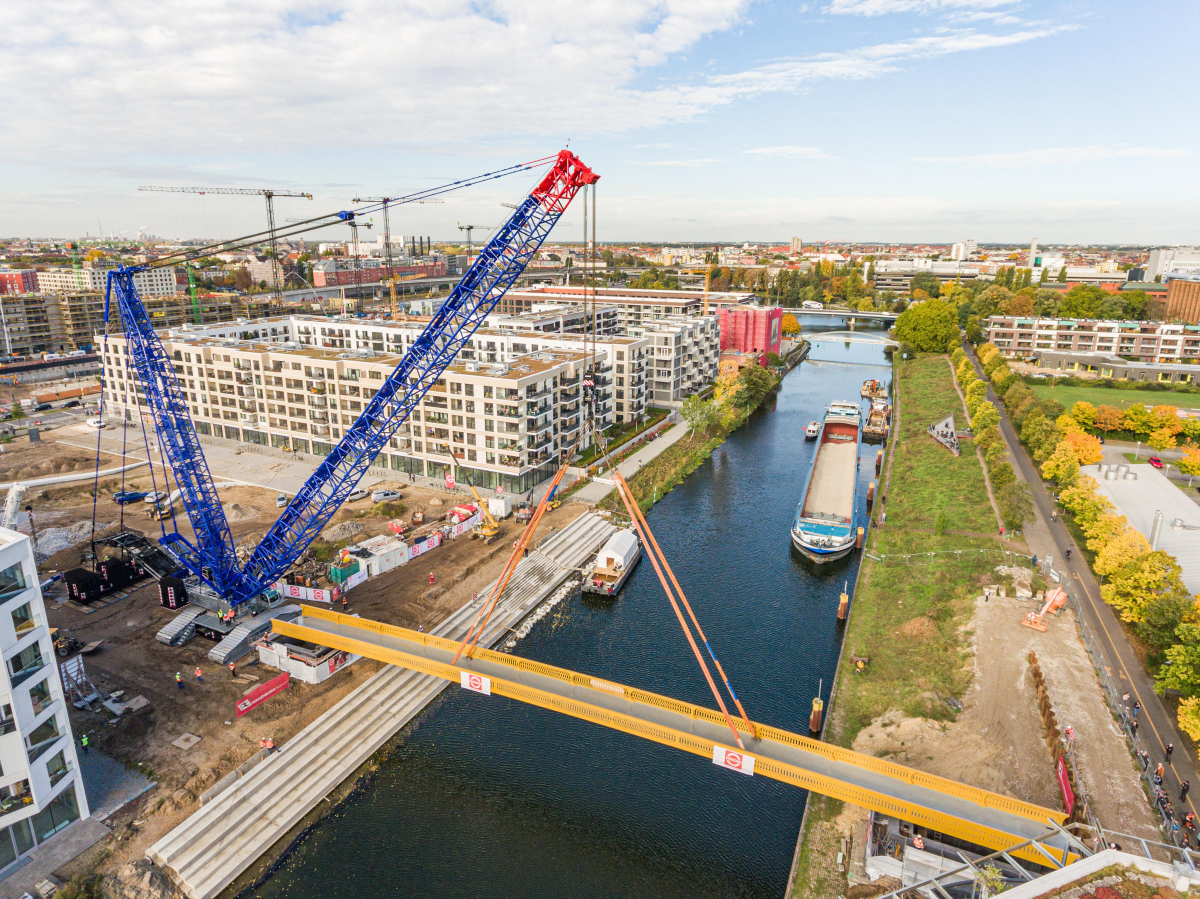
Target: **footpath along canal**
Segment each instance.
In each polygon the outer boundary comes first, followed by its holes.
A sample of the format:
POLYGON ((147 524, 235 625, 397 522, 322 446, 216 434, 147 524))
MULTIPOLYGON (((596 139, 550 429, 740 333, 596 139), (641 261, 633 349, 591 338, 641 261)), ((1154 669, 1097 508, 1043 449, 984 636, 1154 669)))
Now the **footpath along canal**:
MULTIPOLYGON (((344 896, 366 899, 390 897, 623 897, 781 897, 785 890, 806 794, 782 783, 722 770, 707 760, 537 708, 453 689, 392 749, 370 782, 312 829, 269 879, 250 893, 257 899, 344 896)), ((827 699, 841 638, 834 611, 844 582, 854 580, 859 557, 826 574, 813 574, 790 549, 789 528, 814 448, 802 431, 834 399, 857 401, 863 379, 891 377, 881 346, 816 336, 805 322, 806 336, 815 343, 811 357, 786 377, 779 393, 684 483, 656 505, 647 517, 750 716, 794 731, 805 732, 812 698, 822 678, 827 699)), ((576 594, 541 621, 513 653, 710 706, 715 704, 651 566, 643 561, 616 602, 593 602, 576 594)), ((860 469, 860 506, 873 475, 874 448, 866 447, 860 469)))

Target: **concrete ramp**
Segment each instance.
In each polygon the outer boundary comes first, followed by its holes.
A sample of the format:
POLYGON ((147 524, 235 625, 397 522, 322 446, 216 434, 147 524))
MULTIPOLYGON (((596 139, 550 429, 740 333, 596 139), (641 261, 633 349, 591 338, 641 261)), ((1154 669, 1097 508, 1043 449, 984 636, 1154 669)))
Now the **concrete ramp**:
MULTIPOLYGON (((390 665, 364 683, 358 689, 151 847, 146 855, 164 870, 190 899, 211 899, 219 894, 304 818, 320 801, 362 765, 446 687, 446 680, 390 665)), ((546 538, 520 562, 481 639, 480 646, 492 646, 501 640, 593 555, 617 528, 596 514, 585 513, 561 531, 546 538)), ((479 592, 482 599, 469 603, 430 632, 452 641, 461 641, 493 584, 479 592)))

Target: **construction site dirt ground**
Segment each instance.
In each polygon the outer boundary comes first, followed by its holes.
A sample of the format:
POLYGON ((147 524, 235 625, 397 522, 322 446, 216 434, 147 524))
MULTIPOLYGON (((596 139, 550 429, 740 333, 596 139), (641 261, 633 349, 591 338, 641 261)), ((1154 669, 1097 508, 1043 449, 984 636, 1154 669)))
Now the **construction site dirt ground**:
POLYGON ((1154 840, 1159 836, 1129 748, 1106 703, 1091 662, 1077 634, 1071 610, 1050 618, 1044 633, 1020 624, 1024 614, 1034 609, 1033 601, 998 597, 993 590, 990 600, 978 597, 971 623, 974 677, 957 721, 940 722, 888 713, 860 732, 853 746, 857 750, 889 758, 912 767, 1051 808, 1062 808, 1062 799, 1038 710, 1028 653, 1035 652, 1043 672, 1060 727, 1073 726, 1080 784, 1092 810, 1106 828, 1154 840))
MULTIPOLYGON (((85 643, 103 641, 100 650, 85 657, 86 671, 97 687, 128 702, 139 695, 149 701, 147 708, 115 718, 106 712, 69 709, 76 738, 87 732, 95 748, 150 776, 158 784, 107 822, 118 830, 119 840, 109 841, 113 864, 142 856, 147 847, 194 810, 203 791, 258 750, 260 738, 271 736, 281 746, 379 669, 377 663, 362 659, 318 686, 296 683, 241 718, 235 716, 235 703, 248 691, 278 673, 258 666, 255 654, 240 661, 236 678, 206 657, 213 644, 198 635, 181 648, 158 644, 154 635, 178 613, 159 606, 156 582, 147 580, 110 605, 102 606, 107 597, 90 610, 67 601, 61 581, 46 591, 48 623, 85 643), (185 751, 171 744, 187 733, 201 738, 185 751), (176 671, 183 677, 183 688, 176 686, 176 671), (198 666, 203 673, 202 683, 194 675, 198 666)), ((400 567, 364 582, 348 594, 350 613, 399 625, 432 627, 499 576, 523 527, 510 517, 490 545, 468 536, 456 538, 400 567)), ((235 487, 219 491, 236 542, 256 541, 278 517, 274 492, 252 487, 235 487)), ((43 529, 92 519, 91 483, 51 489, 48 498, 35 498, 39 534, 43 529)), ((463 497, 397 483, 403 490, 408 518, 413 510, 424 509, 429 518, 439 517, 463 497)), ((369 499, 341 509, 329 526, 353 520, 363 526, 354 539, 388 531, 386 518, 374 513, 369 499)), ((574 503, 545 514, 534 541, 564 527, 585 510, 574 503)), ((86 537, 81 544, 58 552, 42 566, 43 574, 80 565, 90 544, 86 537)), ((126 507, 126 524, 156 539, 158 523, 145 520, 141 503, 126 507)), ((120 509, 102 489, 97 519, 115 523, 120 509)), ((148 476, 127 481, 128 489, 149 488, 148 476)), ((189 533, 181 514, 180 532, 189 533)))

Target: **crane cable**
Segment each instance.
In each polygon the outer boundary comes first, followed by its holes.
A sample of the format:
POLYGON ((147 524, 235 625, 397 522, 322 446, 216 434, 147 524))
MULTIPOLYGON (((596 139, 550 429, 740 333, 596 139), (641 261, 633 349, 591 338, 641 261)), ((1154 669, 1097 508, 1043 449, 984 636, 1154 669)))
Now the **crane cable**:
MULTIPOLYGON (((650 551, 652 537, 648 538, 648 529, 643 530, 643 521, 640 517, 640 511, 622 475, 617 471, 614 478, 616 482, 619 495, 628 510, 636 530, 641 538, 651 562, 699 664, 739 748, 745 750, 741 737, 716 684, 688 626, 667 580, 663 573, 657 553, 650 551)), ((664 558, 661 563, 666 564, 664 558)))
MULTIPOLYGON (((753 736, 757 737, 757 732, 744 709, 702 629, 697 617, 656 540, 640 508, 635 499, 631 506, 637 520, 635 527, 649 539, 649 543, 653 546, 654 553, 658 555, 667 574, 686 610, 696 630, 737 708, 743 720, 753 736)), ((633 495, 628 483, 618 469, 614 478, 629 497, 633 500, 633 495)))
MULTIPOLYGON (((259 238, 274 234, 275 238, 286 238, 340 224, 349 219, 382 209, 383 203, 374 203, 352 211, 333 212, 300 221, 282 229, 270 229, 215 243, 209 244, 187 251, 169 254, 145 265, 147 269, 166 267, 206 258, 215 254, 244 248, 261 242, 259 238)), ((549 160, 557 158, 555 154, 479 175, 420 191, 388 201, 389 205, 399 205, 419 201, 530 169, 549 160)))
MULTIPOLYGON (((99 484, 102 427, 98 426, 97 431, 96 449, 94 465, 94 482, 90 542, 93 573, 95 573, 98 562, 95 546, 95 541, 99 484)), ((102 377, 98 415, 98 425, 103 425, 104 409, 104 385, 102 377)), ((108 339, 108 323, 106 320, 104 334, 102 340, 102 356, 107 353, 108 339)), ((123 506, 122 508, 122 526, 123 524, 123 506)))

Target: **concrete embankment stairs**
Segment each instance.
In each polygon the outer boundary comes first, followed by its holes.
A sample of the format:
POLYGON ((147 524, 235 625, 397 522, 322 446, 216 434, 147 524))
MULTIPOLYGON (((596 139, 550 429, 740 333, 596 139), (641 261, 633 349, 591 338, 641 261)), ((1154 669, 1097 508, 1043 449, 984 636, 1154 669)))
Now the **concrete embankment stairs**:
MULTIPOLYGON (((379 672, 275 753, 210 801, 149 849, 147 856, 167 873, 190 899, 214 898, 301 821, 322 799, 367 761, 449 684, 444 680, 390 666, 379 672)), ((542 543, 520 562, 479 643, 491 647, 500 641, 596 552, 616 528, 594 513, 586 513, 542 543)), ((489 584, 476 599, 459 610, 431 632, 449 639, 462 639, 491 588, 489 584)))

